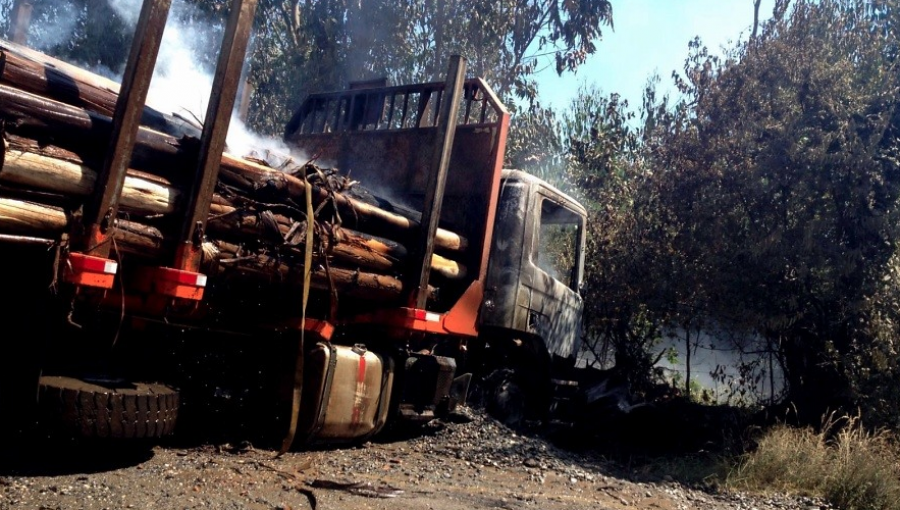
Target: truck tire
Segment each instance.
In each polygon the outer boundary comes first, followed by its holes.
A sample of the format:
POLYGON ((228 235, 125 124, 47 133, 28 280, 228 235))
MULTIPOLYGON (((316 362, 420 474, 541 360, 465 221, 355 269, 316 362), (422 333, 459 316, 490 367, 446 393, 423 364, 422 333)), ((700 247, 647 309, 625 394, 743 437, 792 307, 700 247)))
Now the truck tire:
POLYGON ((43 376, 40 381, 39 407, 43 424, 53 431, 70 437, 132 439, 158 438, 173 433, 177 418, 179 401, 179 392, 161 384, 140 383, 100 385, 69 377, 55 376, 43 376))
POLYGON ((516 373, 510 369, 498 369, 485 378, 484 385, 485 407, 489 414, 502 423, 510 427, 514 428, 522 424, 526 415, 526 394, 519 382, 516 373))

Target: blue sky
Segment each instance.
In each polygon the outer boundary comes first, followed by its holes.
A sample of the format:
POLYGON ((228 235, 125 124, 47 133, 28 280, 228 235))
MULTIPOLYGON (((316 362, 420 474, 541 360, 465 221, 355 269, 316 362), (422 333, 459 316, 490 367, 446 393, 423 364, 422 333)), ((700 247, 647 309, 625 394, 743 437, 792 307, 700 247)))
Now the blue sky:
MULTIPOLYGON (((597 50, 575 74, 568 73, 560 77, 556 75, 552 57, 543 57, 537 69, 546 68, 537 75, 540 103, 564 110, 582 84, 595 84, 606 94, 615 92, 627 99, 633 110, 640 106, 642 91, 649 77, 655 72, 661 76, 663 86, 671 83, 670 75, 673 70, 681 70, 688 51, 688 42, 697 35, 713 53, 720 53, 719 48, 741 38, 746 39, 751 29, 753 18, 753 0, 612 0, 615 31, 606 28, 597 50)), ((761 21, 770 17, 775 0, 763 0, 760 11, 761 21)))

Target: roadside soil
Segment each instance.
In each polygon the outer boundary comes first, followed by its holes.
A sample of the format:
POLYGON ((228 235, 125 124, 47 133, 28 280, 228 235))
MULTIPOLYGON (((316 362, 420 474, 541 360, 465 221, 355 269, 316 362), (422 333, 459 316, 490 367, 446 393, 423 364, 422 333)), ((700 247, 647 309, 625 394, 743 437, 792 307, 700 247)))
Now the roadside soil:
POLYGON ((715 484, 687 485, 674 475, 627 466, 606 460, 601 454, 562 449, 536 435, 512 431, 482 413, 468 410, 466 422, 434 422, 414 437, 395 436, 391 439, 334 449, 291 452, 277 459, 274 451, 256 448, 249 443, 188 445, 173 442, 153 447, 43 444, 27 446, 7 445, 0 459, 0 510, 17 509, 293 509, 317 508, 323 510, 373 509, 377 510, 550 509, 620 509, 809 510, 830 508, 815 499, 777 495, 755 496, 715 489, 715 484))

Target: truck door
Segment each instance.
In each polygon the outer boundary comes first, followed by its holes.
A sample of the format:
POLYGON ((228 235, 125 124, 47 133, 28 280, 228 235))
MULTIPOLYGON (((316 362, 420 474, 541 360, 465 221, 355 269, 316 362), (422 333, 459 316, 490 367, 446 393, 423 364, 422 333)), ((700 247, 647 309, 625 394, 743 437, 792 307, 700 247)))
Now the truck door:
POLYGON ((582 282, 584 242, 584 214, 564 205, 565 201, 542 191, 536 195, 537 202, 531 210, 538 216, 532 224, 530 259, 530 267, 533 277, 523 279, 524 285, 529 288, 531 296, 528 320, 528 328, 543 339, 549 352, 559 357, 568 358, 577 354, 580 344, 583 302, 578 290, 582 282))

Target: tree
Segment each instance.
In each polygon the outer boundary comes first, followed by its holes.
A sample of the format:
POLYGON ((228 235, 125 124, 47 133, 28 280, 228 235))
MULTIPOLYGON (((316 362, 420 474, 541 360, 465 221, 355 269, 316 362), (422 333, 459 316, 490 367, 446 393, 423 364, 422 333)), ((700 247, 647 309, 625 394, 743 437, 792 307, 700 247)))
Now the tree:
POLYGON ((594 86, 582 89, 558 122, 565 172, 555 181, 578 198, 588 209, 588 238, 583 295, 585 306, 584 326, 585 344, 593 355, 607 362, 612 358, 614 369, 636 394, 649 394, 659 377, 654 368, 664 354, 659 349, 662 328, 668 319, 666 306, 662 306, 659 290, 668 269, 664 263, 669 234, 662 227, 659 197, 656 193, 641 139, 643 128, 634 128, 634 115, 616 94, 605 95, 594 86))
MULTIPOLYGON (((789 398, 813 415, 832 405, 865 405, 871 409, 892 407, 872 402, 872 380, 896 379, 896 363, 890 355, 897 331, 890 318, 897 316, 897 292, 892 263, 896 256, 900 167, 897 159, 900 79, 897 72, 897 3, 850 0, 797 1, 790 10, 780 1, 775 17, 753 38, 721 59, 709 55, 697 40, 682 75, 674 76, 685 99, 673 108, 655 109, 645 138, 665 220, 674 234, 673 255, 693 278, 677 278, 672 285, 703 290, 704 314, 733 329, 758 332, 779 349, 790 390, 789 398), (869 377, 876 359, 880 359, 879 377, 869 377)), ((881 400, 895 398, 878 391, 881 400)))
POLYGON ((531 53, 555 53, 558 72, 574 71, 596 48, 603 27, 612 23, 612 7, 608 0, 539 1, 535 0, 505 0, 497 3, 468 0, 436 1, 432 0, 368 1, 327 0, 316 2, 261 0, 252 76, 257 91, 252 118, 256 126, 271 131, 279 129, 301 99, 309 92, 345 86, 348 81, 384 77, 394 84, 443 80, 448 57, 455 52, 469 58, 471 73, 486 78, 503 97, 517 96, 533 100, 536 96, 535 84, 530 78, 537 64, 531 53))

